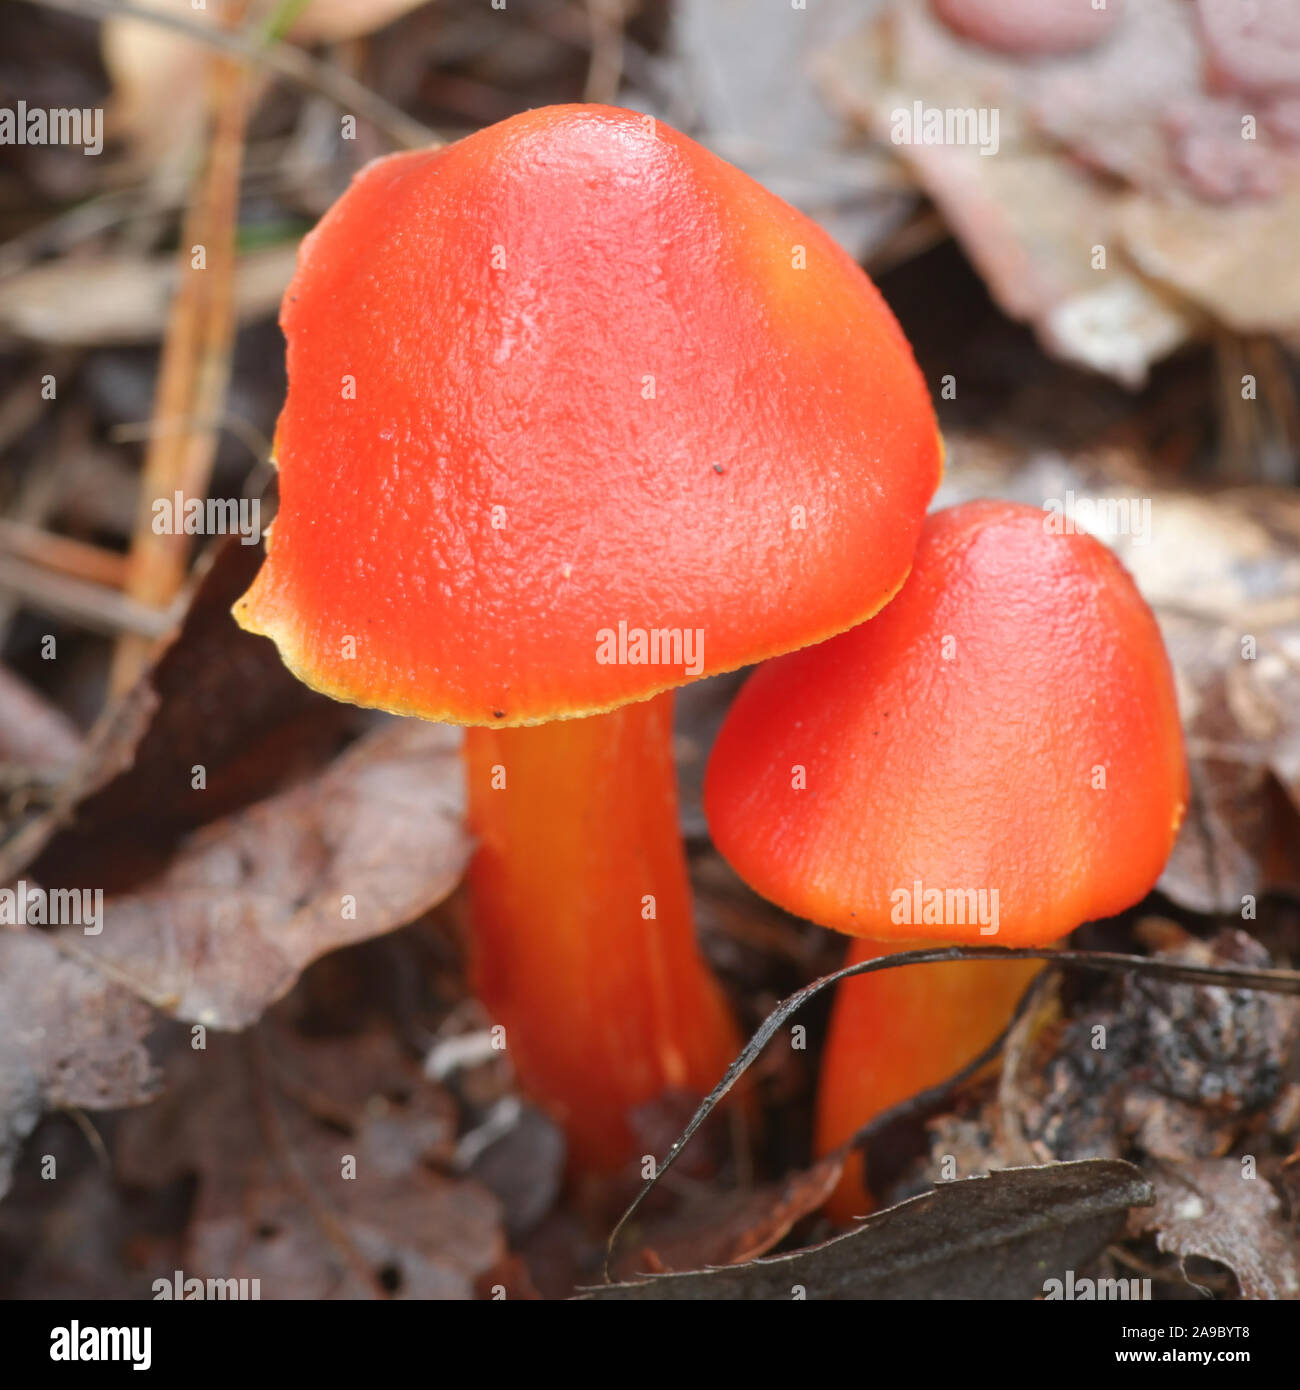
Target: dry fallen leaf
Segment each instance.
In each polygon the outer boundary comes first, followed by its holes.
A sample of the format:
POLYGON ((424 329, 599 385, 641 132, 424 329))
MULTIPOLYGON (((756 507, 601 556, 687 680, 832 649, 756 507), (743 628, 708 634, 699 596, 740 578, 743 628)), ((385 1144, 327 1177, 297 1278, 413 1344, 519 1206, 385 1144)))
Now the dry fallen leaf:
POLYGON ((231 603, 243 592, 260 562, 261 551, 232 539, 216 545, 200 564, 201 578, 183 621, 141 681, 123 699, 110 706, 86 738, 83 753, 47 802, 9 827, 0 852, 0 883, 27 870, 44 882, 101 885, 110 893, 161 869, 175 843, 189 830, 268 795, 292 776, 314 767, 334 748, 355 712, 307 689, 284 668, 272 644, 241 631, 230 616, 231 603), (205 789, 194 788, 195 768, 205 770, 205 789))
POLYGON ((1031 1299, 1043 1294, 1044 1280, 1087 1267, 1123 1226, 1127 1209, 1151 1201, 1151 1188, 1131 1164, 1090 1159, 1084 1162, 1015 1169, 945 1184, 864 1220, 855 1230, 809 1249, 721 1269, 669 1274, 584 1291, 582 1297, 600 1300, 790 1299, 837 1300, 978 1298, 983 1299, 1031 1299))
POLYGON ((476 1180, 446 1178, 435 1169, 450 1157, 456 1129, 455 1108, 444 1090, 422 1077, 418 1063, 384 1032, 310 1040, 271 1019, 251 1035, 237 1039, 213 1036, 204 1050, 180 1049, 167 1065, 168 1091, 156 1105, 125 1117, 119 1139, 117 1162, 124 1181, 152 1188, 192 1175, 199 1181, 182 1254, 183 1268, 193 1278, 260 1278, 262 1299, 380 1298, 467 1299, 475 1296, 477 1280, 505 1257, 499 1204, 476 1180))
POLYGON ((1155 1231, 1158 1248, 1185 1261, 1198 1256, 1226 1266, 1236 1277, 1243 1299, 1300 1300, 1300 1244, 1281 1219, 1281 1203, 1269 1183, 1261 1177, 1247 1177, 1240 1159, 1228 1158, 1179 1165, 1177 1169, 1157 1169, 1149 1174, 1156 1195, 1151 1209, 1133 1213, 1131 1220, 1135 1232, 1155 1231))
POLYGON ((65 957, 46 934, 31 930, 0 930, 0 1133, 0 1197, 7 1191, 18 1150, 44 1111, 65 1108, 106 1109, 139 1104, 151 1098, 156 1088, 156 1077, 142 1040, 153 1025, 150 1010, 131 994, 84 965, 65 957))
POLYGON ((986 143, 895 144, 892 149, 914 170, 1008 315, 1031 322, 1049 351, 1137 386, 1151 366, 1197 331, 1205 311, 1243 332, 1300 327, 1300 281, 1289 253, 1300 185, 1300 148, 1278 109, 1207 81, 1210 41, 1185 0, 1145 0, 1104 16, 1111 30, 1103 39, 1064 53, 1025 59, 962 39, 926 4, 894 3, 884 25, 874 24, 827 54, 822 66, 828 91, 851 118, 890 142, 895 112, 971 110, 999 123, 986 143))
POLYGON ((870 26, 826 55, 821 66, 828 91, 849 117, 869 129, 909 165, 984 278, 994 298, 1009 316, 1031 322, 1051 352, 1136 386, 1151 365, 1183 342, 1196 328, 1196 317, 1125 265, 1118 253, 1118 218, 1123 190, 1098 178, 1039 129, 1025 72, 1045 91, 1052 91, 1049 75, 1067 64, 1096 61, 1092 54, 1026 65, 960 40, 923 5, 893 5, 885 27, 870 26), (993 141, 992 119, 997 118, 996 149, 985 155, 978 144, 894 142, 896 113, 914 114, 918 102, 925 111, 969 110, 986 114, 986 136, 993 141), (1098 244, 1112 248, 1104 270, 1093 267, 1098 244))
MULTIPOLYGON (((1208 986, 1172 985, 1138 974, 1122 977, 1062 1026, 1043 1028, 1035 1046, 1026 1036, 1034 1022, 1025 1019, 1009 1040, 992 1137, 988 1163, 1120 1155, 1134 1149, 1161 1160, 1201 1159, 1223 1154, 1245 1129, 1250 1118, 1266 1112, 1280 1094, 1300 1024, 1300 1003, 1280 996, 1208 986)), ((1141 929, 1166 943, 1157 958, 1213 968, 1222 965, 1267 968, 1271 963, 1267 950, 1241 930, 1225 930, 1203 943, 1173 925, 1149 919, 1141 929)), ((950 1135, 941 1127, 934 1147, 946 1153, 950 1135)))
MULTIPOLYGON (((141 8, 156 10, 183 24, 188 32, 132 17, 108 17, 100 28, 104 63, 112 84, 112 100, 108 115, 112 137, 126 141, 139 165, 155 178, 182 174, 202 129, 208 59, 214 51, 202 42, 203 28, 220 23, 220 7, 198 4, 193 0, 143 0, 141 8)), ((287 39, 301 46, 341 43, 376 32, 427 1, 423 0, 309 0, 294 17, 287 39)), ((254 106, 267 82, 264 75, 250 67, 254 106)), ((255 43, 261 32, 255 25, 249 35, 255 43)))
POLYGON ((1295 228, 1300 225, 1300 180, 1295 180, 1274 199, 1224 206, 1199 203, 1186 199, 1157 201, 1144 198, 1129 199, 1120 211, 1119 225, 1127 250, 1145 276, 1170 287, 1238 333, 1293 333, 1300 329, 1300 265, 1295 254, 1295 228))
POLYGON ((843 1158, 831 1155, 807 1168, 787 1175, 782 1181, 710 1198, 702 1209, 698 1206, 664 1222, 648 1221, 641 1235, 642 1251, 621 1261, 618 1272, 630 1278, 639 1270, 669 1271, 742 1264, 764 1254, 785 1239, 796 1222, 818 1210, 830 1196, 842 1172, 843 1158))
POLYGON ((408 924, 444 898, 457 883, 471 847, 461 816, 462 785, 458 734, 447 727, 410 720, 391 720, 354 744, 319 776, 202 829, 186 841, 166 872, 146 889, 105 900, 102 933, 94 937, 60 935, 68 950, 166 1012, 216 1028, 239 1029, 253 1024, 269 1004, 287 993, 308 963, 329 951, 408 924))

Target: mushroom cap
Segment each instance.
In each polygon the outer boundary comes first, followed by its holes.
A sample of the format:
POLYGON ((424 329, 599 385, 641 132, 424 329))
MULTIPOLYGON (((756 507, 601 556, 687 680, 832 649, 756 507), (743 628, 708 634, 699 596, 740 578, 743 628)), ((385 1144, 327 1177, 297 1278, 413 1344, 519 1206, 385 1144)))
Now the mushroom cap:
POLYGON ((941 447, 928 394, 905 337, 866 274, 812 222, 701 146, 649 117, 608 107, 574 105, 531 110, 441 149, 394 155, 368 165, 305 241, 280 317, 288 343, 289 392, 275 435, 281 501, 267 560, 235 612, 243 627, 271 636, 298 677, 334 697, 442 721, 503 726, 595 713, 835 635, 875 612, 902 584, 941 468, 941 447))
POLYGON ((927 520, 907 585, 878 617, 828 642, 765 664, 743 687, 721 728, 706 774, 705 809, 716 846, 751 887, 789 911, 851 935, 878 939, 1016 946, 1047 944, 1086 921, 1114 914, 1143 897, 1155 883, 1170 853, 1188 798, 1188 778, 1172 674, 1156 621, 1121 563, 1091 535, 1061 533, 1061 518, 1018 503, 974 502, 935 513, 927 520))

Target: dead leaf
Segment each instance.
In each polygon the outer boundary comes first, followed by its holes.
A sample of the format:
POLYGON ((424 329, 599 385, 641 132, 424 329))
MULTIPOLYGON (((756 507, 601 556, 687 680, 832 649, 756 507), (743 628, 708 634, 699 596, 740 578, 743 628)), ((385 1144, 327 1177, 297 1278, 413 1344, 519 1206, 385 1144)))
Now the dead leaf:
POLYGON ((91 883, 118 892, 161 870, 180 837, 200 825, 260 799, 316 765, 336 747, 356 712, 308 689, 284 668, 272 644, 239 630, 229 611, 260 563, 261 551, 232 539, 215 547, 201 563, 201 577, 183 622, 139 684, 108 709, 87 738, 84 753, 49 803, 13 829, 0 852, 0 881, 8 881, 27 869, 48 886, 91 883), (205 789, 194 788, 195 768, 205 770, 205 789))
MULTIPOLYGON (((130 18, 109 16, 99 29, 104 63, 112 85, 112 101, 108 115, 110 129, 116 137, 128 142, 143 165, 156 166, 176 163, 201 132, 204 113, 204 79, 207 50, 201 41, 154 23, 130 18)), ((198 29, 219 22, 218 9, 193 6, 189 0, 149 0, 148 8, 173 15, 198 29)))
POLYGON ((157 1105, 125 1117, 119 1139, 118 1164, 125 1181, 154 1187, 196 1174, 199 1185, 182 1254, 184 1272, 198 1278, 258 1278, 262 1299, 380 1298, 467 1299, 475 1296, 477 1280, 505 1257, 498 1203, 479 1183, 442 1176, 433 1165, 449 1156, 455 1133, 455 1106, 385 1032, 310 1040, 273 1018, 245 1039, 212 1036, 205 1050, 180 1049, 168 1065, 168 1091, 157 1105))
POLYGON ((1126 248, 1144 274, 1184 296, 1239 333, 1293 333, 1300 327, 1300 271, 1294 251, 1294 230, 1300 223, 1300 182, 1289 183, 1274 199, 1223 206, 1180 200, 1132 199, 1123 206, 1118 223, 1126 248))
POLYGON ((1151 365, 1186 340, 1196 327, 1195 317, 1111 255, 1103 273, 1093 268, 1094 246, 1115 244, 1121 190, 1099 179, 1081 163, 1063 156, 1057 142, 1041 132, 1035 109, 1035 92, 1057 92, 1051 82, 1067 65, 1096 63, 1095 54, 1025 64, 960 41, 923 5, 893 5, 884 29, 868 27, 824 56, 822 70, 827 89, 843 110, 907 163, 938 207, 1006 314, 1032 323, 1050 352, 1137 386, 1151 365), (986 156, 978 144, 930 144, 893 141, 896 112, 913 113, 918 102, 925 110, 965 109, 997 113, 996 149, 986 156))
POLYGON ((784 1180, 710 1198, 702 1209, 698 1206, 668 1220, 649 1222, 642 1234, 642 1253, 624 1260, 620 1272, 630 1277, 638 1270, 652 1269, 657 1272, 742 1264, 765 1254, 786 1238, 796 1222, 818 1210, 832 1193, 842 1173, 843 1158, 831 1155, 807 1168, 789 1174, 784 1180))
POLYGON ((20 1146, 46 1110, 77 1108, 101 1110, 140 1104, 154 1095, 157 1078, 142 1041, 153 1025, 150 1010, 130 993, 83 965, 62 955, 46 934, 29 930, 0 930, 0 1141, 0 1197, 7 1191, 20 1146))
MULTIPOLYGON (((1300 1020, 1300 1006, 1293 1000, 1260 992, 1166 983, 1138 974, 1125 976, 1066 1023, 1044 1029, 1034 1045, 1025 1046, 1028 1018, 1008 1044, 1008 1062, 1002 1076, 989 1162, 1118 1156, 1133 1149, 1163 1160, 1194 1160, 1221 1155, 1233 1145, 1249 1118, 1266 1112, 1280 1094, 1300 1020)), ((1160 959, 1207 967, 1236 966, 1268 968, 1269 952, 1242 931, 1225 930, 1203 943, 1170 924, 1160 924, 1160 935, 1169 943, 1155 954, 1160 959)), ((936 1135, 936 1148, 945 1153, 950 1137, 945 1128, 936 1135)), ((1150 933, 1157 926, 1150 918, 1143 926, 1150 933)))
POLYGON ((1179 1258, 1185 1268, 1189 1258, 1198 1257, 1224 1265, 1234 1274, 1244 1299, 1300 1300, 1300 1244, 1280 1219, 1281 1203, 1269 1183, 1261 1177, 1246 1177, 1241 1159, 1231 1158, 1179 1165, 1178 1169, 1157 1169, 1149 1174, 1156 1198, 1151 1209, 1134 1213, 1131 1222, 1135 1232, 1155 1231, 1158 1248, 1179 1258))
POLYGON ((1300 151, 1285 130, 1262 119, 1253 139, 1243 139, 1241 99, 1209 88, 1203 37, 1192 7, 1181 0, 1145 0, 1118 13, 1107 40, 1070 53, 1025 60, 961 40, 926 4, 893 3, 886 25, 871 25, 827 54, 823 66, 828 91, 853 120, 871 130, 914 170, 1007 314, 1032 323, 1049 352, 1138 386, 1150 366, 1199 331, 1203 312, 1222 314, 1229 325, 1300 326, 1300 286, 1288 257, 1300 184, 1300 151), (896 112, 912 113, 917 103, 928 111, 970 110, 998 117, 996 145, 892 143, 896 112))
POLYGON ((394 718, 360 740, 317 777, 202 829, 187 841, 162 877, 143 891, 106 900, 100 936, 60 935, 68 951, 168 1013, 215 1028, 246 1028, 290 989, 305 966, 327 952, 412 922, 452 891, 467 860, 471 844, 462 824, 462 791, 458 733, 444 726, 394 718))
POLYGON ((1086 1267, 1123 1227, 1127 1208, 1151 1202, 1151 1188, 1131 1164, 1091 1159, 1084 1162, 1015 1169, 950 1183, 865 1219, 855 1230, 816 1247, 723 1269, 659 1275, 646 1280, 586 1290, 580 1297, 598 1300, 792 1299, 835 1300, 979 1298, 984 1299, 1031 1299, 1043 1294, 1044 1280, 1086 1267))
POLYGON ((70 720, 36 691, 7 669, 0 666, 0 763, 16 764, 27 771, 51 774, 67 769, 76 762, 82 752, 82 737, 70 720))

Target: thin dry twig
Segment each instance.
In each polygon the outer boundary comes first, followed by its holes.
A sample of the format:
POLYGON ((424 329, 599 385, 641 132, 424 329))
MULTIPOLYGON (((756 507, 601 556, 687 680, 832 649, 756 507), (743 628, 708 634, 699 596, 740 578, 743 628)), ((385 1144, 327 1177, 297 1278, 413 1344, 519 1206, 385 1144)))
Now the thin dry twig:
POLYGON ((33 608, 92 631, 116 638, 132 633, 149 646, 169 632, 179 617, 179 602, 168 609, 161 609, 134 602, 114 589, 63 574, 14 555, 0 552, 0 590, 33 608))
MULTIPOLYGON (((221 415, 228 383, 235 322, 233 299, 235 244, 245 125, 250 97, 244 68, 224 55, 211 55, 207 83, 213 122, 207 161, 184 221, 180 246, 181 282, 169 312, 153 418, 164 426, 175 420, 202 421, 221 415), (204 264, 197 268, 192 261, 195 246, 203 249, 204 264)), ((165 608, 175 599, 188 568, 191 540, 181 528, 160 535, 153 527, 153 499, 175 495, 206 497, 218 442, 215 430, 196 426, 185 429, 165 428, 149 438, 125 583, 126 596, 150 607, 165 608)), ((117 648, 109 685, 118 694, 131 686, 149 662, 151 643, 139 634, 127 634, 117 648)), ((247 5, 238 0, 223 16, 229 25, 241 21, 247 5)))
POLYGON ((626 0, 585 0, 591 36, 591 55, 584 92, 584 101, 609 104, 615 101, 622 78, 624 58, 624 27, 627 17, 626 0))
POLYGON ((0 552, 63 575, 111 589, 120 589, 124 581, 126 561, 123 555, 98 546, 53 533, 31 525, 0 519, 0 552))

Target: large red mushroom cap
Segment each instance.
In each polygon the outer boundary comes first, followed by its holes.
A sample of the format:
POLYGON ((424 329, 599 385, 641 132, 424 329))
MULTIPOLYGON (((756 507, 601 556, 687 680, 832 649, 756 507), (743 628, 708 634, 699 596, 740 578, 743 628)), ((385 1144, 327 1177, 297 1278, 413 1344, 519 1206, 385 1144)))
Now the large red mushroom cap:
POLYGON ((883 942, 932 940, 1006 946, 1046 944, 1083 922, 1116 913, 1147 894, 1168 858, 1188 797, 1187 769, 1171 671, 1155 619, 1118 559, 1086 533, 1061 534, 1044 511, 1009 503, 975 502, 936 513, 927 520, 909 581, 878 617, 822 645, 765 664, 744 686, 721 729, 707 772, 704 805, 718 850, 757 891, 792 912, 847 933, 883 942), (998 930, 985 935, 975 910, 982 890, 998 930))
POLYGON ((560 106, 521 114, 443 149, 395 155, 369 165, 306 240, 282 309, 290 387, 276 435, 281 504, 267 561, 235 612, 242 626, 274 638, 287 665, 309 684, 338 698, 438 720, 504 726, 589 714, 829 637, 872 615, 902 583, 940 470, 940 441, 924 384, 902 332, 866 275, 813 223, 700 145, 646 116, 599 106, 560 106))

